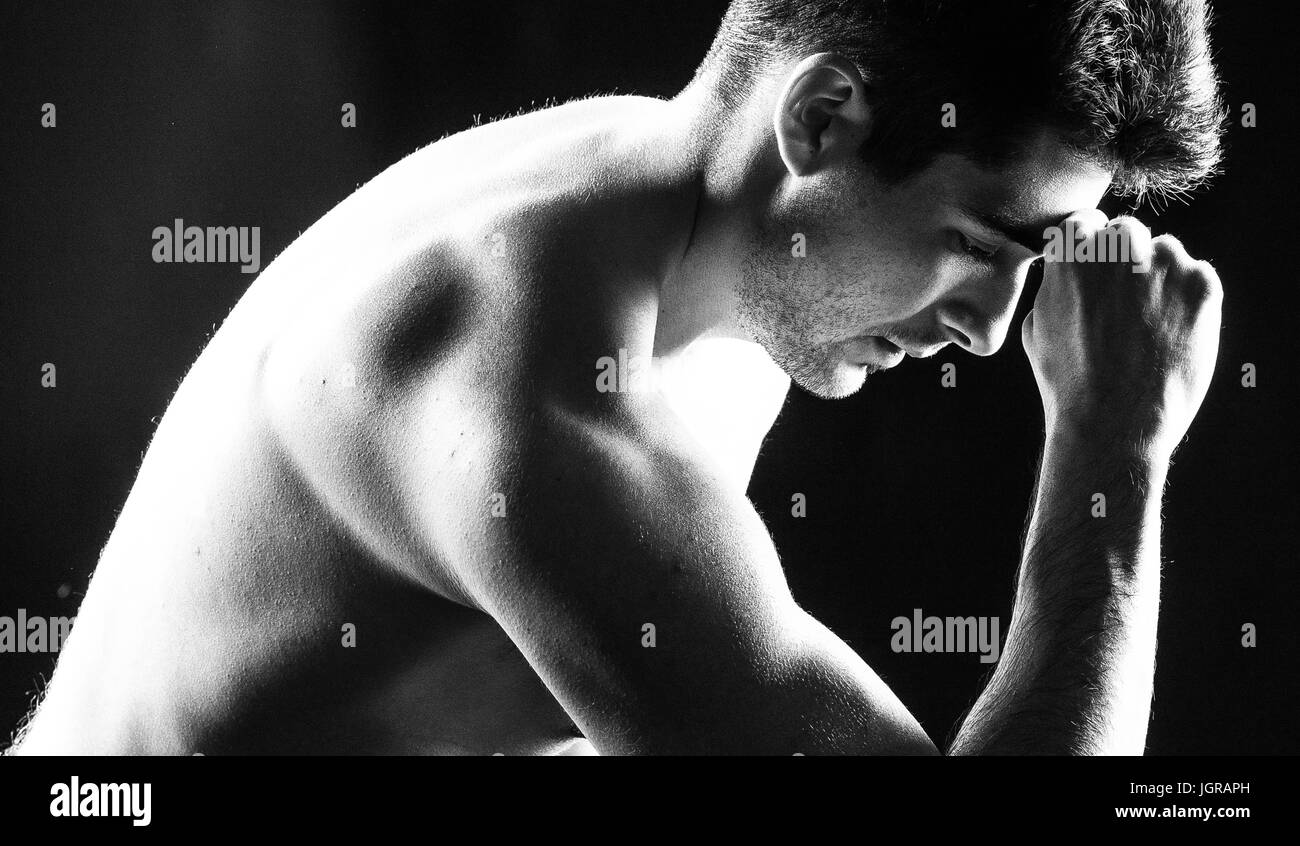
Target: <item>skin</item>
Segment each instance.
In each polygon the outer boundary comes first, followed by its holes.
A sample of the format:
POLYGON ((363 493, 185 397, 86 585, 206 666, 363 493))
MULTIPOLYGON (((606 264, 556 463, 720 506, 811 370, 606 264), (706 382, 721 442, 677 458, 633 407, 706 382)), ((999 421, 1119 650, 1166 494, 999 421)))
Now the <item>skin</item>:
MULTIPOLYGON (((792 379, 821 396, 845 396, 904 355, 928 356, 949 342, 985 356, 1002 347, 1033 251, 979 226, 962 207, 1017 218, 1029 232, 1096 205, 1111 177, 1042 133, 1025 159, 996 174, 949 156, 902 186, 882 186, 855 154, 873 119, 856 69, 837 55, 823 54, 774 69, 738 111, 718 111, 704 80, 670 102, 618 97, 582 101, 484 126, 440 141, 393 166, 318 222, 260 276, 189 373, 162 422, 97 570, 49 689, 18 750, 24 753, 410 752, 415 753, 934 753, 938 750, 902 704, 858 655, 793 602, 770 539, 744 492, 760 444, 792 379), (655 391, 597 391, 596 362, 621 350, 676 375, 655 391), (791 256, 792 233, 806 235, 807 256, 791 256), (971 257, 973 240, 992 257, 971 257)), ((1141 752, 1149 708, 1158 588, 1159 499, 1168 458, 1199 406, 1214 360, 1220 290, 1212 269, 1125 219, 1152 271, 1109 265, 1051 264, 1022 338, 1043 394, 1048 437, 1012 625, 1000 665, 948 752, 1141 752), (1089 519, 1090 495, 1108 490, 1112 520, 1089 519)), ((1095 210, 1075 215, 1090 234, 1106 224, 1095 210)))

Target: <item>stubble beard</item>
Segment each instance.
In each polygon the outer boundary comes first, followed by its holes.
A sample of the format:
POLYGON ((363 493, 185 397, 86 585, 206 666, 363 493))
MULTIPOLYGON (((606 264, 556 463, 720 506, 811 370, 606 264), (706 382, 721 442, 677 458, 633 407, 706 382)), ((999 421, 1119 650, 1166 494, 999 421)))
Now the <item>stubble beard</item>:
POLYGON ((845 363, 843 341, 828 337, 816 324, 817 317, 835 314, 838 307, 833 293, 824 290, 811 273, 801 274, 794 269, 799 266, 782 259, 774 259, 756 242, 750 249, 738 283, 738 319, 744 330, 800 388, 822 399, 840 399, 856 393, 869 375, 884 368, 874 364, 854 368, 845 363))

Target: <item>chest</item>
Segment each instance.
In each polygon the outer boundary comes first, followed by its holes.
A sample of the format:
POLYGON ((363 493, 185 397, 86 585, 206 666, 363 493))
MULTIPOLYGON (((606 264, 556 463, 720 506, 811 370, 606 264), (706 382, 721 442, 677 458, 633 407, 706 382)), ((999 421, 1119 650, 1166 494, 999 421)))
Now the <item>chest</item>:
POLYGON ((789 379, 756 344, 729 338, 700 339, 667 355, 653 357, 647 367, 647 388, 657 391, 735 489, 743 494, 747 488, 763 441, 780 411, 789 388, 789 379))

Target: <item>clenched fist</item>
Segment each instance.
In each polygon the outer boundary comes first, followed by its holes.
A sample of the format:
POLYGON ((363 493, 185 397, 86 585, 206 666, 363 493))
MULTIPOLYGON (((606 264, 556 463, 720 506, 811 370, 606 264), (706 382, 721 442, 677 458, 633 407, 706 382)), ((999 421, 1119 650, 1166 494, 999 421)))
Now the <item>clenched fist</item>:
POLYGON ((1096 209, 1075 213, 1062 225, 1068 235, 1073 228, 1074 240, 1066 240, 1067 253, 1047 256, 1041 289, 1022 327, 1022 339, 1042 396, 1048 431, 1063 431, 1086 438, 1098 438, 1168 457, 1184 436, 1207 391, 1217 355, 1222 295, 1220 280, 1209 262, 1193 260, 1175 238, 1165 235, 1153 239, 1148 229, 1133 217, 1120 217, 1110 221, 1096 209), (1127 255, 1114 249, 1127 242, 1127 255))

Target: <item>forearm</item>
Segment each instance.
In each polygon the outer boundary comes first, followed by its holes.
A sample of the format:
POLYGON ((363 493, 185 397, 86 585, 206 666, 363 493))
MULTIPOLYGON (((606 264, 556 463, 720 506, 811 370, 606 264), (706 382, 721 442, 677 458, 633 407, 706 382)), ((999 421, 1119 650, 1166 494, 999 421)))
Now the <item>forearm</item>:
POLYGON ((1157 450, 1133 450, 1098 437, 1049 429, 1018 579, 1015 607, 999 666, 955 738, 949 754, 1142 754, 1151 700, 1158 614, 1160 506, 1168 459, 1157 450), (1105 514, 1101 517, 1097 493, 1105 496, 1105 514))

